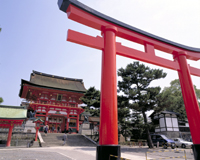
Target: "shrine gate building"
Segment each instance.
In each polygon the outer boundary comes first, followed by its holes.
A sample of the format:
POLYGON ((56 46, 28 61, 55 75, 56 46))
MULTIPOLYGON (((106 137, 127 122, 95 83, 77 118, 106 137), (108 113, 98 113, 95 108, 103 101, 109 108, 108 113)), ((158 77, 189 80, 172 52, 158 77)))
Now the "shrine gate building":
POLYGON ((54 132, 57 132, 58 127, 60 128, 60 132, 68 132, 70 127, 70 131, 78 133, 79 129, 79 115, 85 110, 78 106, 83 103, 80 99, 86 91, 82 79, 76 79, 63 77, 42 73, 35 71, 30 75, 30 81, 21 80, 21 87, 19 97, 24 98, 28 103, 28 114, 36 112, 35 117, 43 120, 44 124, 40 125, 42 130, 43 125, 49 125, 49 131, 54 126, 55 129, 54 132))

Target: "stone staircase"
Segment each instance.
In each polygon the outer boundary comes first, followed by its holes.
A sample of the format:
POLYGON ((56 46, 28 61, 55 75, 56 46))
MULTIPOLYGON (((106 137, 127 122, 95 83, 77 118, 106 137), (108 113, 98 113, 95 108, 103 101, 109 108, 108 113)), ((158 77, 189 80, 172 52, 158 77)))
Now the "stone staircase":
MULTIPOLYGON (((66 146, 96 146, 96 144, 95 144, 88 139, 84 136, 79 134, 67 134, 67 141, 65 145, 66 146)), ((41 133, 41 135, 44 141, 44 143, 41 143, 42 147, 47 147, 58 146, 62 146, 63 142, 62 140, 64 133, 48 133, 46 137, 44 133, 41 133)))

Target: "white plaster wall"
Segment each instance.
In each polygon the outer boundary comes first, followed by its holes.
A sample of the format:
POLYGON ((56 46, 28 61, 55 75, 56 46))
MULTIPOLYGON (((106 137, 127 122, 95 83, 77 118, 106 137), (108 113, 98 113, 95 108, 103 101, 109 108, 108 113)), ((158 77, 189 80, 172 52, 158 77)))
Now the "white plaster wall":
POLYGON ((178 127, 178 122, 177 118, 172 118, 173 127, 178 127))
POLYGON ((165 123, 164 118, 161 118, 159 119, 160 123, 160 127, 165 127, 165 123))
POLYGON ((171 118, 167 118, 166 116, 166 123, 167 127, 172 127, 172 122, 171 118))

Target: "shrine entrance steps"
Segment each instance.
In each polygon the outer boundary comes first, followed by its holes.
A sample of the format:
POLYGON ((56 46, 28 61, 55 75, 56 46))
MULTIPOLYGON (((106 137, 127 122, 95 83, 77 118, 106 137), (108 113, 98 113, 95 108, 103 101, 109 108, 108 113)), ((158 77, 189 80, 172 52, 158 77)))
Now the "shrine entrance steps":
MULTIPOLYGON (((86 137, 84 135, 76 134, 67 134, 67 140, 65 146, 96 146, 96 144, 91 141, 86 137)), ((44 133, 41 133, 41 135, 43 139, 44 143, 41 143, 41 146, 44 147, 45 147, 62 146, 63 142, 62 140, 64 133, 48 133, 46 137, 44 133)))

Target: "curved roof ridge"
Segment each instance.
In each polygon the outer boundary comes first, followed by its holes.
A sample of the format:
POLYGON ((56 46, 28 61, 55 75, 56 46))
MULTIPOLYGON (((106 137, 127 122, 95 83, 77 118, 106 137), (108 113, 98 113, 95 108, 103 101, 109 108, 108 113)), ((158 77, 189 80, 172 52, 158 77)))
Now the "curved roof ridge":
POLYGON ((24 106, 18 106, 4 105, 0 105, 0 108, 7 108, 20 109, 26 109, 26 107, 24 106))
POLYGON ((99 12, 91 8, 76 0, 58 0, 58 5, 60 9, 61 10, 66 13, 66 11, 69 5, 72 4, 77 7, 89 13, 102 19, 117 25, 123 27, 127 29, 138 33, 151 38, 168 44, 171 45, 187 50, 195 52, 200 52, 200 48, 197 48, 188 46, 174 42, 158 36, 152 34, 137 28, 129 25, 125 23, 124 23, 106 15, 99 12))
POLYGON ((78 79, 72 78, 63 77, 55 75, 48 74, 36 71, 34 71, 34 69, 32 74, 35 74, 44 76, 54 78, 66 80, 76 81, 80 82, 84 81, 82 79, 78 79))

